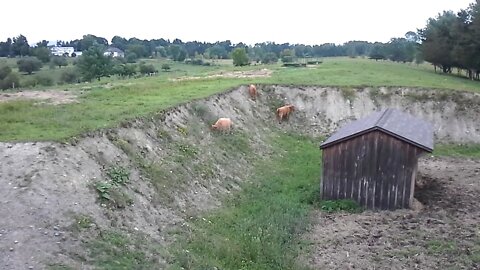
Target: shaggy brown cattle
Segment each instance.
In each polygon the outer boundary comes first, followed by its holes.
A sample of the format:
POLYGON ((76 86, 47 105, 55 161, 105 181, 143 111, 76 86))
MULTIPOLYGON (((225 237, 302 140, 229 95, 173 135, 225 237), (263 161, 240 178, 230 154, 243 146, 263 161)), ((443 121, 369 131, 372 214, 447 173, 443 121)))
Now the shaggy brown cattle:
POLYGON ((255 100, 256 100, 257 94, 257 90, 255 85, 251 84, 248 89, 249 94, 252 99, 255 100))
POLYGON ((232 127, 233 123, 231 119, 229 118, 219 118, 214 125, 211 126, 212 131, 213 130, 226 131, 230 131, 232 127))
POLYGON ((281 107, 276 110, 276 116, 278 121, 280 122, 285 119, 289 120, 288 119, 289 116, 295 109, 294 105, 286 105, 281 107))

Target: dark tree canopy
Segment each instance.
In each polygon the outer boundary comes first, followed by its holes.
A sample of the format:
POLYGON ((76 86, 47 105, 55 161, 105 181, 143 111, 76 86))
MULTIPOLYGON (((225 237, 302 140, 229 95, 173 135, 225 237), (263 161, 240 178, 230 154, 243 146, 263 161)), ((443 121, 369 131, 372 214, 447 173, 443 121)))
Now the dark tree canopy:
POLYGON ((80 56, 77 63, 77 67, 85 80, 90 81, 95 78, 99 80, 103 77, 109 76, 111 74, 112 62, 112 57, 104 55, 104 47, 97 45, 91 47, 80 56))
POLYGON ((245 48, 236 48, 232 51, 232 55, 233 63, 235 66, 244 66, 249 64, 249 59, 246 52, 245 48))

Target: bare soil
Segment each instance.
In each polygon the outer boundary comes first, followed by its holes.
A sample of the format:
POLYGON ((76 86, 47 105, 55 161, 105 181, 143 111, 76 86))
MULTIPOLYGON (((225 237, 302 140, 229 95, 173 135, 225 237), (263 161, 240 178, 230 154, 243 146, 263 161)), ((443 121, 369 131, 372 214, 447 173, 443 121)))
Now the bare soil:
POLYGON ((175 81, 196 80, 200 79, 217 78, 251 78, 266 77, 270 77, 272 73, 272 71, 268 69, 258 69, 260 70, 238 71, 234 71, 230 72, 222 71, 222 72, 211 75, 205 76, 184 76, 172 79, 170 80, 175 81))
MULTIPOLYGON (((114 128, 85 134, 67 143, 43 142, 13 143, 0 142, 0 265, 0 269, 44 269, 53 263, 70 266, 74 269, 93 269, 93 263, 84 243, 96 238, 104 231, 114 230, 123 232, 126 236, 139 235, 159 246, 166 247, 176 239, 170 232, 184 225, 192 216, 221 206, 222 198, 238 190, 241 183, 248 180, 253 166, 248 154, 268 158, 269 148, 266 137, 273 132, 284 131, 296 132, 317 137, 329 135, 344 123, 386 107, 399 108, 432 122, 434 126, 436 142, 480 143, 480 98, 470 93, 460 93, 454 97, 441 95, 435 90, 392 88, 369 89, 355 89, 355 97, 350 99, 338 88, 309 86, 292 88, 287 86, 258 85, 259 96, 255 102, 248 97, 247 85, 201 100, 193 101, 157 114, 146 119, 137 119, 114 128), (118 201, 113 208, 100 200, 94 184, 108 180, 107 171, 114 166, 120 166, 129 170, 129 183, 118 189, 130 200, 118 201), (229 136, 214 134, 208 129, 218 117, 230 117, 234 123, 234 132, 229 136), (288 122, 280 124, 275 121, 275 109, 287 103, 294 104, 297 109, 288 122), (79 234, 79 224, 88 227, 79 234)), ((316 225, 306 239, 312 240, 312 257, 305 253, 305 260, 317 267, 345 269, 354 265, 358 268, 413 268, 433 268, 454 263, 469 269, 477 266, 471 262, 479 256, 474 243, 479 237, 478 161, 460 159, 426 158, 420 166, 426 188, 417 190, 417 198, 425 206, 423 211, 367 212, 356 215, 318 213, 314 220, 316 225)), ((75 99, 68 92, 56 91, 18 94, 26 97, 39 95, 52 102, 75 99)), ((161 266, 169 254, 147 254, 161 266)), ((3 100, 13 98, 3 94, 3 100)))
POLYGON ((460 158, 426 157, 419 162, 419 173, 421 185, 416 187, 415 196, 422 205, 420 210, 368 211, 358 214, 349 214, 345 213, 331 214, 317 212, 313 217, 315 225, 306 237, 311 243, 311 252, 307 259, 309 265, 317 269, 480 269, 480 195, 480 161, 460 158))
POLYGON ((6 102, 14 100, 32 100, 36 101, 55 105, 72 103, 77 102, 77 96, 75 93, 66 91, 56 90, 37 91, 33 90, 21 90, 23 91, 8 93, 0 93, 0 102, 6 102))

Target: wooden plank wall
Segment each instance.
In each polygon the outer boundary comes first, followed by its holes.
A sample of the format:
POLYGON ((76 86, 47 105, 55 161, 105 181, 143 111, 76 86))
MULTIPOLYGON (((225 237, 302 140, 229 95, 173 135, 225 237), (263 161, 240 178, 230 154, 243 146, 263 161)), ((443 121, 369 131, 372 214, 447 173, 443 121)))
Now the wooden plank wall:
POLYGON ((409 207, 413 196, 413 181, 415 181, 416 168, 419 154, 424 150, 379 131, 373 131, 368 133, 334 145, 323 150, 322 199, 353 199, 363 206, 370 209, 392 209, 409 207))

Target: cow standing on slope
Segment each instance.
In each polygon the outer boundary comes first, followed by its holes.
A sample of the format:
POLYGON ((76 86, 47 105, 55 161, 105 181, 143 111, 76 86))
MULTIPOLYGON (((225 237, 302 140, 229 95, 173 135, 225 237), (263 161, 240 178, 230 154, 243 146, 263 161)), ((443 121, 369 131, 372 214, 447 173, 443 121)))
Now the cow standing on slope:
POLYGON ((281 107, 276 110, 276 117, 280 124, 284 119, 287 120, 288 120, 290 114, 295 111, 295 109, 294 105, 286 105, 281 107))
POLYGON ((256 86, 252 84, 250 86, 249 84, 248 92, 252 100, 256 100, 257 94, 258 94, 257 91, 256 86))
POLYGON ((211 126, 211 130, 217 130, 223 132, 228 132, 232 129, 233 123, 231 119, 229 118, 219 118, 214 125, 211 126))

